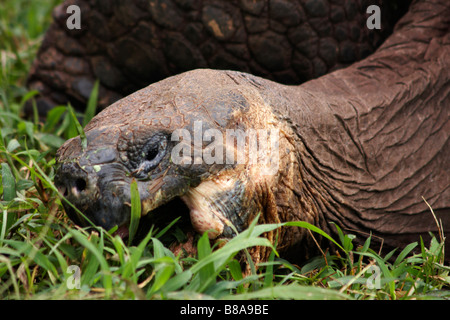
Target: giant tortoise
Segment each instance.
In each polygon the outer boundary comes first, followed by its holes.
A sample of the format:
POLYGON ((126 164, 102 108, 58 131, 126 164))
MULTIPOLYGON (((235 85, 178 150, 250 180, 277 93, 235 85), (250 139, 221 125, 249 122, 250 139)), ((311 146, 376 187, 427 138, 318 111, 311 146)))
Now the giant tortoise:
MULTIPOLYGON (((154 221, 179 215, 189 216, 193 229, 199 233, 208 231, 211 239, 229 238, 245 228, 258 215, 260 223, 307 221, 334 236, 336 229, 334 224, 363 238, 371 234, 382 242, 384 248, 401 247, 437 231, 439 222, 445 233, 450 231, 450 188, 448 171, 450 166, 450 4, 444 0, 413 1, 406 14, 397 22, 393 32, 373 54, 342 69, 338 58, 346 54, 339 41, 333 46, 319 40, 315 48, 302 47, 298 28, 288 26, 318 13, 309 9, 310 1, 302 1, 302 7, 287 1, 267 2, 292 6, 291 11, 278 13, 284 24, 277 22, 274 6, 265 6, 266 1, 240 1, 239 12, 211 0, 212 6, 187 10, 191 14, 202 12, 196 19, 205 19, 215 40, 191 39, 182 60, 174 57, 183 47, 178 33, 160 38, 154 33, 149 34, 154 43, 139 44, 141 33, 162 31, 171 34, 180 26, 194 29, 201 26, 175 15, 173 20, 164 20, 153 14, 153 21, 138 20, 147 13, 136 9, 119 13, 107 5, 89 17, 96 30, 78 30, 74 39, 62 38, 63 44, 44 42, 46 65, 63 63, 66 69, 80 63, 100 78, 111 72, 112 85, 105 77, 104 86, 123 87, 125 91, 104 89, 108 101, 115 92, 117 98, 133 88, 127 81, 141 70, 157 76, 191 67, 210 67, 195 52, 208 52, 207 43, 220 43, 226 55, 242 54, 243 71, 259 71, 273 79, 303 80, 301 76, 316 78, 299 85, 285 85, 241 71, 202 69, 183 72, 152 84, 115 102, 95 116, 85 129, 87 145, 78 137, 69 140, 58 150, 57 157, 58 169, 55 182, 62 194, 94 223, 107 229, 117 226, 122 235, 126 234, 130 218, 130 184, 136 180, 145 218, 154 221), (257 35, 275 35, 279 27, 294 44, 295 50, 281 41, 255 45, 257 35), (92 33, 120 46, 89 42, 89 46, 79 44, 92 38, 92 33), (309 49, 315 52, 298 65, 294 57, 309 49), (126 22, 105 24, 104 16, 109 15, 126 22), (158 46, 164 47, 164 64, 158 62, 158 46), (110 54, 109 63, 95 57, 106 52, 110 54), (64 50, 83 58, 64 59, 64 50), (326 65, 326 71, 316 71, 319 59, 326 65), (149 59, 146 65, 135 57, 142 54, 149 59), (268 12, 269 26, 264 25, 265 17, 261 12, 268 12), (272 53, 274 43, 279 45, 277 56, 272 53), (228 139, 231 132, 244 139, 228 139), (83 49, 93 52, 86 61, 83 49), (252 33, 251 28, 262 28, 261 33, 252 33), (263 9, 252 14, 260 2, 263 9), (432 206, 436 221, 424 199, 432 206), (117 58, 120 68, 111 62, 117 58), (154 29, 143 28, 148 22, 154 29)), ((326 243, 314 237, 305 229, 286 227, 277 231, 278 250, 287 258, 298 260, 306 258, 326 243)), ((31 81, 40 75, 60 90, 61 96, 82 96, 83 77, 73 76, 74 82, 67 81, 58 69, 45 73, 37 62, 31 81)), ((149 12, 178 12, 180 7, 187 8, 197 1, 151 1, 149 12)), ((68 216, 81 226, 88 223, 70 206, 65 206, 68 216)), ((336 1, 330 1, 335 11, 327 11, 326 17, 333 22, 340 11, 336 1)), ((44 99, 57 98, 59 90, 53 90, 44 99)), ((264 259, 266 253, 261 249, 254 257, 264 259)), ((338 27, 330 23, 329 27, 337 34, 338 27)), ((267 236, 274 242, 275 235, 270 232, 267 236)), ((315 1, 316 6, 326 2, 315 1)))

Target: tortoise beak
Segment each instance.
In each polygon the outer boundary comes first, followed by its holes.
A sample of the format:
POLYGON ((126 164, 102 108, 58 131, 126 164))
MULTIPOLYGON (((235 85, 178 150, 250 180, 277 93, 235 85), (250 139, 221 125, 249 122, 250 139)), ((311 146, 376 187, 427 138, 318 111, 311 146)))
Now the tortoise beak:
POLYGON ((107 165, 80 166, 80 163, 64 163, 60 165, 55 178, 55 185, 59 191, 71 205, 64 201, 63 204, 65 210, 70 219, 80 226, 87 226, 91 223, 85 219, 87 218, 92 223, 108 230, 117 225, 120 227, 128 222, 131 210, 129 206, 124 205, 123 197, 123 192, 118 192, 120 186, 119 181, 116 181, 115 188, 109 190, 103 187, 103 180, 99 175, 100 171, 105 171, 103 175, 107 175, 106 170, 111 172, 112 177, 114 170, 109 170, 107 165), (77 211, 79 210, 84 214, 82 215, 77 211), (100 169, 99 173, 95 171, 100 169))
MULTIPOLYGON (((91 224, 98 225, 108 230, 116 225, 121 226, 129 221, 130 207, 123 204, 127 195, 122 188, 126 183, 123 176, 123 167, 117 162, 118 154, 117 150, 110 145, 96 146, 92 143, 84 151, 80 146, 80 139, 71 139, 61 148, 62 152, 58 158, 58 165, 55 178, 55 185, 67 201, 63 201, 64 208, 70 219, 80 226, 87 226, 91 224), (65 150, 72 150, 66 153, 65 150)), ((89 133, 88 141, 92 142, 92 138, 96 133, 89 133)))

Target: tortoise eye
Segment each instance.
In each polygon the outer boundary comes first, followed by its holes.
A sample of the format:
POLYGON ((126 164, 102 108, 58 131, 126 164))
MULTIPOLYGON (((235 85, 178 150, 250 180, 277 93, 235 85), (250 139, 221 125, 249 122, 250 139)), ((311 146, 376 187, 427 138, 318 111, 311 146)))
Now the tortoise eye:
POLYGON ((157 146, 153 146, 147 151, 146 158, 147 161, 152 161, 158 156, 159 150, 158 146, 156 145, 157 146))
POLYGON ((141 156, 141 160, 137 168, 133 173, 136 177, 141 178, 145 178, 152 169, 156 168, 165 155, 167 147, 167 136, 159 134, 152 137, 144 146, 142 150, 141 156))

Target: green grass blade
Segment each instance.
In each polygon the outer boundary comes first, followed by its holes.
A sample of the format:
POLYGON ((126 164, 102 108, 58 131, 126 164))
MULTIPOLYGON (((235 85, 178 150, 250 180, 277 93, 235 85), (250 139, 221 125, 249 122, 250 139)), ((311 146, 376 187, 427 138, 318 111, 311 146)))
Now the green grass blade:
POLYGON ((35 96, 39 95, 39 91, 35 90, 30 90, 32 91, 29 91, 21 98, 20 105, 22 107, 24 106, 26 102, 35 96))
POLYGON ((79 231, 74 229, 70 229, 69 232, 72 234, 76 241, 80 243, 84 247, 90 251, 99 263, 101 267, 103 274, 103 281, 105 289, 106 296, 109 297, 112 291, 112 278, 110 273, 109 266, 103 254, 95 245, 90 242, 86 236, 79 231))
POLYGON ((12 240, 4 240, 4 244, 5 243, 11 246, 23 254, 28 258, 30 258, 38 265, 48 272, 52 274, 52 278, 57 277, 58 273, 56 268, 46 255, 45 255, 39 250, 38 250, 29 243, 20 241, 12 240))
POLYGON ((169 280, 171 276, 175 270, 175 264, 174 260, 171 256, 167 254, 167 249, 165 249, 162 243, 157 238, 152 238, 154 258, 149 260, 155 265, 155 279, 152 285, 147 294, 149 296, 161 289, 169 280))
POLYGON ((89 98, 83 120, 83 126, 84 128, 95 115, 97 106, 97 102, 99 89, 99 82, 98 78, 95 82, 89 98))
POLYGON ((154 257, 157 258, 161 258, 165 256, 165 253, 164 246, 161 241, 155 238, 152 238, 153 247, 154 257))
POLYGON ((269 256, 268 263, 266 267, 266 271, 264 277, 264 284, 263 286, 267 288, 267 287, 271 287, 273 284, 273 280, 274 276, 273 271, 273 263, 275 256, 275 252, 272 251, 269 256))
POLYGON ((182 217, 178 217, 176 218, 160 231, 153 237, 158 238, 162 237, 174 224, 182 217))
POLYGON ((67 107, 63 106, 58 106, 53 108, 47 113, 46 120, 43 130, 45 132, 55 132, 55 129, 58 123, 60 122, 63 115, 67 110, 67 107))
POLYGON ((6 236, 6 233, 8 225, 8 213, 7 209, 0 204, 0 208, 2 209, 2 217, 0 233, 0 244, 3 244, 3 242, 6 236))
POLYGON ((381 257, 376 254, 375 254, 368 252, 355 252, 353 253, 358 254, 366 256, 371 258, 375 260, 383 275, 387 282, 391 299, 396 299, 395 286, 395 280, 391 272, 385 262, 381 257))
POLYGON ((175 267, 173 263, 161 263, 155 267, 156 271, 155 278, 154 282, 148 293, 149 296, 161 289, 168 281, 174 272, 175 267))
POLYGON ((74 110, 70 104, 69 102, 68 108, 67 106, 71 119, 72 123, 74 124, 77 132, 80 137, 81 141, 82 150, 85 150, 87 147, 87 139, 83 128, 79 122, 75 114, 74 110))
POLYGON ((232 260, 228 262, 228 267, 232 276, 235 281, 239 281, 243 279, 242 270, 240 263, 235 259, 232 260))
MULTIPOLYGON (((129 250, 134 249, 131 253, 129 259, 126 263, 122 275, 123 278, 128 278, 136 274, 136 269, 147 245, 147 244, 151 238, 152 234, 153 233, 149 232, 144 240, 141 241, 139 245, 135 248, 131 248, 129 250)), ((154 240, 158 242, 157 246, 159 246, 157 250, 161 250, 156 254, 160 257, 164 257, 164 249, 159 247, 162 247, 162 242, 161 244, 158 240, 154 240)))
POLYGON ((302 286, 294 283, 288 285, 264 288, 257 291, 229 296, 230 299, 244 300, 263 299, 272 299, 317 300, 348 300, 349 296, 338 292, 335 290, 321 288, 308 286, 302 286))
MULTIPOLYGON (((212 262, 217 266, 220 266, 226 263, 228 259, 232 258, 239 251, 249 247, 260 246, 264 246, 273 247, 269 240, 262 238, 250 238, 245 241, 241 241, 229 242, 223 247, 215 251, 210 255, 199 261, 192 266, 192 272, 195 273, 205 266, 212 262)), ((216 270, 221 268, 215 267, 216 270)))
POLYGON ((396 266, 400 264, 412 250, 417 247, 418 243, 417 241, 406 246, 400 253, 397 257, 393 265, 396 266))
POLYGON ((193 275, 190 269, 188 269, 176 275, 168 280, 167 281, 161 289, 164 292, 169 292, 178 290, 187 284, 191 279, 193 275))
POLYGON ((308 229, 321 235, 326 238, 332 242, 341 249, 341 250, 346 251, 345 249, 330 236, 326 233, 317 227, 304 221, 291 221, 293 222, 289 222, 282 224, 285 226, 295 226, 308 229))
POLYGON ((2 163, 1 166, 2 179, 3 191, 3 200, 6 201, 10 201, 14 199, 16 195, 16 184, 15 179, 11 171, 10 166, 6 163, 2 163))
POLYGON ((115 251, 116 252, 119 259, 120 264, 123 265, 125 264, 125 256, 128 252, 127 253, 127 248, 123 241, 121 237, 117 236, 116 236, 111 239, 111 240, 113 244, 115 251))
MULTIPOLYGON (((100 266, 100 261, 96 257, 94 253, 86 248, 85 258, 83 264, 82 276, 81 281, 82 285, 86 285, 90 286, 93 282, 100 266)), ((87 240, 96 247, 96 250, 101 253, 103 249, 99 245, 99 239, 96 233, 92 233, 87 240)))
MULTIPOLYGON (((6 163, 2 163, 1 168, 3 192, 3 201, 12 201, 16 196, 16 182, 14 177, 8 164, 6 163)), ((2 209, 2 218, 0 232, 0 241, 3 241, 7 235, 7 233, 11 226, 15 223, 17 219, 17 215, 13 213, 9 213, 7 207, 0 206, 2 209)))
POLYGON ((128 245, 131 245, 137 230, 141 216, 141 205, 140 196, 138 188, 137 182, 134 178, 130 184, 131 204, 131 215, 129 228, 129 232, 128 245))
MULTIPOLYGON (((210 245, 210 241, 208 236, 208 232, 205 232, 199 240, 197 245, 198 257, 199 260, 203 259, 211 255, 212 251, 210 245)), ((215 278, 215 274, 214 265, 212 261, 211 263, 206 265, 202 268, 199 271, 199 275, 202 283, 209 283, 209 282, 214 280, 215 278)))
POLYGON ((14 152, 14 150, 15 150, 20 147, 20 143, 16 140, 18 139, 11 139, 8 143, 8 145, 6 149, 9 153, 14 152))
POLYGON ((5 269, 9 271, 10 277, 11 282, 12 282, 15 293, 15 297, 18 301, 20 298, 20 292, 19 285, 17 280, 15 271, 13 269, 11 262, 11 260, 4 256, 0 255, 0 264, 2 264, 2 263, 6 265, 6 268, 5 269))

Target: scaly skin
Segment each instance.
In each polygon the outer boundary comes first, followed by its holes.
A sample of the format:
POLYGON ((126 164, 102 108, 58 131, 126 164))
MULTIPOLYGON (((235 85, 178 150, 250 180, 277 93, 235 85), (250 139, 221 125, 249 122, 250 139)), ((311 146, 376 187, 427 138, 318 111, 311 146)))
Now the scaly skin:
MULTIPOLYGON (((130 182, 137 179, 144 213, 151 217, 160 217, 171 213, 163 207, 180 199, 187 205, 194 229, 200 232, 213 228, 210 238, 233 237, 232 224, 239 232, 261 211, 260 222, 307 221, 334 235, 334 223, 359 235, 371 233, 384 241, 384 248, 401 247, 437 230, 436 224, 422 197, 428 200, 437 216, 442 221, 445 235, 450 231, 450 102, 450 6, 445 0, 415 1, 409 11, 398 23, 394 32, 374 54, 358 63, 298 86, 288 86, 241 72, 199 69, 171 77, 140 90, 115 103, 98 114, 86 127, 87 146, 84 150, 78 137, 68 141, 58 150, 57 161, 59 166, 55 180, 62 193, 95 223, 108 229, 115 225, 126 226, 129 222, 130 182), (232 146, 236 153, 244 152, 247 157, 243 164, 180 164, 173 161, 173 151, 177 144, 171 138, 176 129, 185 129, 195 137, 195 120, 203 122, 203 129, 218 129, 224 136, 227 129, 279 129, 279 170, 263 174, 263 166, 250 163, 246 150, 232 146)), ((279 250, 292 261, 306 258, 315 252, 316 244, 304 228, 282 228, 278 238, 279 250)), ((255 260, 264 259, 267 253, 261 248, 252 252, 255 260)), ((77 222, 82 224, 83 220, 69 206, 66 211, 77 222)), ((267 237, 274 241, 274 233, 268 233, 267 237)))
POLYGON ((402 10, 392 5, 392 1, 375 0, 371 1, 301 0, 297 1, 279 0, 238 1, 184 0, 119 1, 113 4, 109 1, 70 0, 55 8, 53 13, 54 21, 46 34, 31 71, 28 86, 41 92, 41 96, 37 101, 39 111, 44 114, 55 105, 70 102, 77 108, 84 108, 96 78, 100 80, 99 108, 102 109, 120 98, 157 81, 178 73, 197 68, 207 68, 243 71, 286 84, 299 84, 360 60, 373 52, 391 31, 402 10), (369 30, 366 26, 366 8, 371 4, 381 5, 382 29, 369 30), (78 5, 81 10, 81 30, 69 30, 66 25, 67 17, 66 8, 72 4, 78 5))

